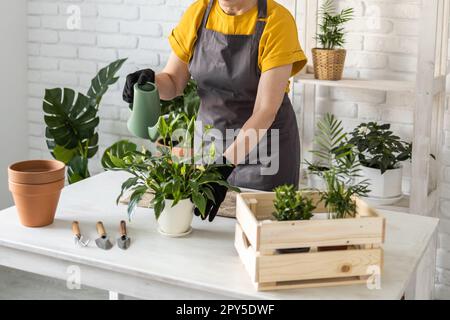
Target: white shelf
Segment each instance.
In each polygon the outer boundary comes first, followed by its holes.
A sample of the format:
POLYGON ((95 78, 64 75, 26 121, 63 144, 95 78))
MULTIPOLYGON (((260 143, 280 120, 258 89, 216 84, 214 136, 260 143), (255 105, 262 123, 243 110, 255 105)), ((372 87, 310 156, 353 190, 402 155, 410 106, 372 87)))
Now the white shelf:
POLYGON ((374 206, 376 209, 390 211, 406 213, 409 213, 409 205, 410 199, 409 195, 404 195, 402 199, 395 203, 391 205, 374 206))
POLYGON ((414 82, 409 81, 389 80, 376 80, 354 79, 345 78, 341 80, 337 81, 319 80, 315 79, 313 74, 300 74, 294 77, 294 81, 303 84, 334 87, 350 88, 359 89, 365 89, 383 91, 414 92, 415 90, 415 86, 414 82))

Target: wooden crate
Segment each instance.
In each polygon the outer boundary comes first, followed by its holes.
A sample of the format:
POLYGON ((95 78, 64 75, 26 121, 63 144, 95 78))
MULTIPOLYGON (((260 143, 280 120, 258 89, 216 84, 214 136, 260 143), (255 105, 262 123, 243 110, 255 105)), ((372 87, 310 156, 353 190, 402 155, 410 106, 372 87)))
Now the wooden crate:
MULTIPOLYGON (((383 250, 381 246, 384 241, 385 233, 385 219, 380 216, 362 200, 356 198, 358 211, 355 218, 324 220, 292 221, 274 221, 272 214, 274 210, 273 201, 275 193, 243 193, 237 195, 236 214, 237 221, 235 239, 235 245, 240 257, 258 290, 268 290, 325 286, 344 285, 366 282, 375 269, 382 270, 383 262, 383 250), (310 248, 309 252, 291 252, 297 248, 310 248)), ((327 210, 320 202, 314 213, 323 213, 327 210)), ((318 201, 320 195, 316 192, 307 192, 308 196, 318 201)))

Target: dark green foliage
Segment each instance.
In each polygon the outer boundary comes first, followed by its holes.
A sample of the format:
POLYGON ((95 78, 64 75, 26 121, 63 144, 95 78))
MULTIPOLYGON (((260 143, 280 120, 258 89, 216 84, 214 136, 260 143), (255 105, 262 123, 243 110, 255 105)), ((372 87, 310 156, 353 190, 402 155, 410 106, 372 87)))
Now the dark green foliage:
POLYGON ((345 32, 343 26, 345 23, 353 19, 353 15, 354 11, 353 8, 349 8, 345 9, 338 13, 335 6, 334 0, 327 0, 323 4, 319 13, 321 22, 320 20, 318 31, 316 38, 319 43, 323 49, 334 49, 337 47, 342 47, 345 42, 345 32))
POLYGON ((357 154, 360 163, 364 166, 381 170, 382 175, 385 171, 398 167, 399 162, 407 160, 411 158, 412 144, 402 141, 399 136, 395 135, 390 129, 390 124, 379 124, 375 122, 371 122, 367 123, 363 123, 356 127, 351 133, 351 139, 348 141, 355 146, 357 150, 357 154))
POLYGON ((332 168, 336 171, 338 178, 347 183, 351 183, 356 179, 360 178, 360 164, 354 152, 354 145, 348 140, 347 135, 342 126, 342 121, 339 120, 332 114, 327 113, 317 124, 318 131, 315 137, 314 142, 318 148, 310 152, 318 159, 313 163, 306 161, 310 173, 323 177, 323 173, 332 168))
POLYGON ((101 100, 110 85, 115 84, 119 78, 114 76, 126 60, 125 58, 114 62, 101 70, 92 81, 87 94, 77 93, 73 90, 69 88, 62 88, 46 89, 43 103, 44 119, 47 127, 45 135, 48 148, 54 158, 64 162, 68 167, 68 179, 69 183, 74 183, 84 179, 90 176, 88 168, 88 159, 94 157, 98 150, 98 143, 99 137, 97 131, 97 127, 99 123, 98 111, 101 100))
POLYGON ((279 221, 302 220, 309 220, 313 216, 312 212, 316 207, 311 199, 295 189, 294 185, 283 185, 275 189, 275 196, 274 205, 276 212, 273 213, 273 216, 279 221))

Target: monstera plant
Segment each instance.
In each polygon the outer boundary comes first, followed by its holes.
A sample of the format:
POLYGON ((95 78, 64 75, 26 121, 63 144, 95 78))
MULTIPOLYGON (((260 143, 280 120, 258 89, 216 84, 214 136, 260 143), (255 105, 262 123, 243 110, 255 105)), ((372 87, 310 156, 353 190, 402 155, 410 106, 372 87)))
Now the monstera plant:
POLYGON ((88 161, 97 153, 99 137, 97 130, 99 119, 98 113, 101 101, 103 96, 111 85, 115 84, 118 80, 116 74, 127 59, 120 59, 101 69, 96 76, 92 79, 90 87, 86 95, 69 88, 60 88, 46 89, 43 103, 44 119, 46 126, 46 131, 45 135, 48 148, 54 158, 63 162, 68 165, 68 179, 69 183, 74 183, 89 177, 88 161))

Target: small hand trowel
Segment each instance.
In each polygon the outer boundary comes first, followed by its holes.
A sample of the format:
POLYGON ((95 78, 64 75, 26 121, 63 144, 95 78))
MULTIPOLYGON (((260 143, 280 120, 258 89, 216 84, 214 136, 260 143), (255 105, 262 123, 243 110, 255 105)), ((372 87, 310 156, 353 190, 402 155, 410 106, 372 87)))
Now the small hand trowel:
POLYGON ((100 248, 104 250, 108 250, 112 248, 114 246, 113 245, 109 239, 106 232, 102 222, 100 221, 98 222, 97 222, 96 226, 98 234, 100 237, 99 238, 95 240, 96 245, 100 248))
POLYGON ((121 221, 120 224, 120 236, 117 240, 118 247, 124 250, 128 249, 131 241, 127 234, 126 223, 125 221, 121 221))
POLYGON ((89 243, 90 240, 88 239, 85 240, 81 234, 80 230, 79 223, 78 221, 73 221, 72 224, 72 231, 74 235, 74 240, 75 244, 77 244, 83 247, 86 247, 89 243))

